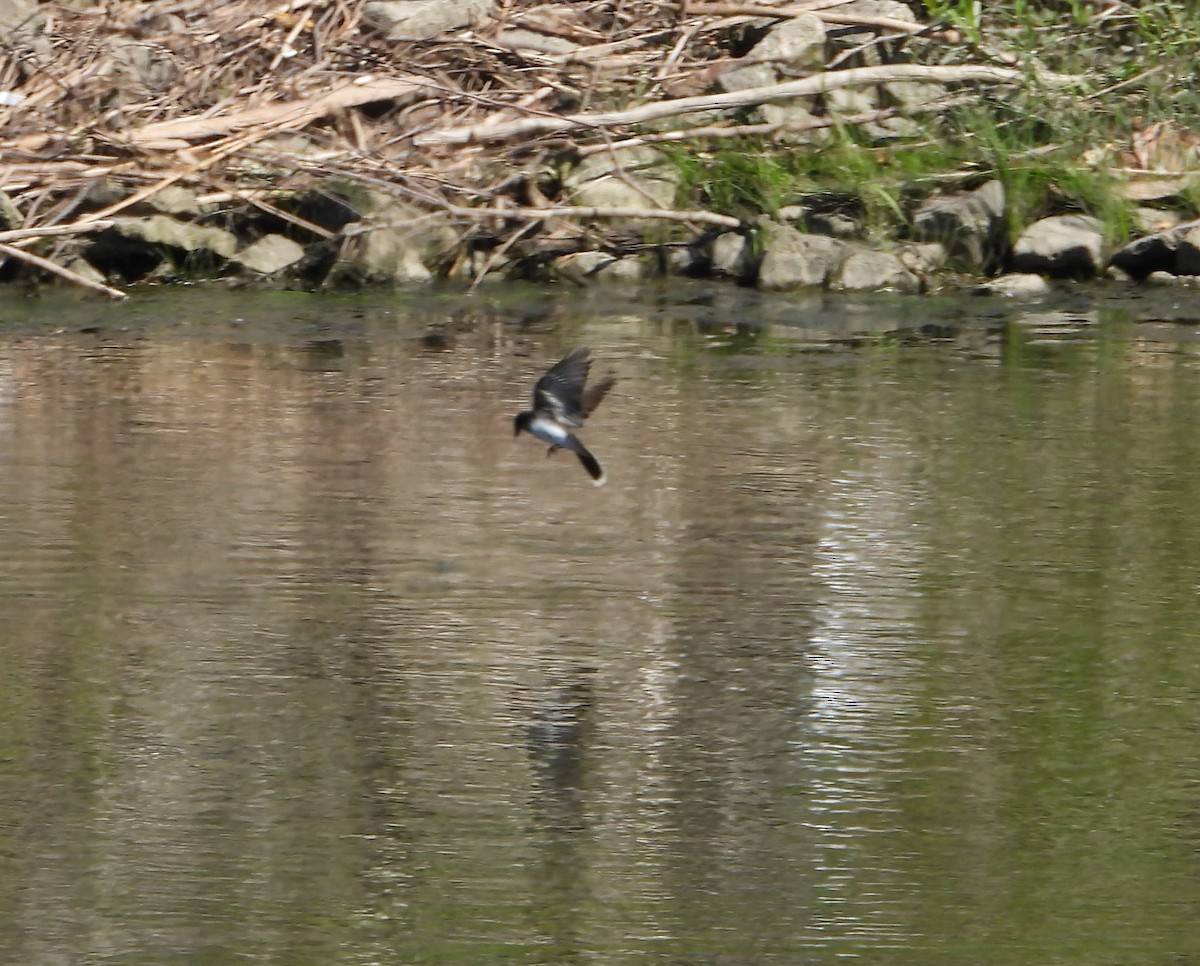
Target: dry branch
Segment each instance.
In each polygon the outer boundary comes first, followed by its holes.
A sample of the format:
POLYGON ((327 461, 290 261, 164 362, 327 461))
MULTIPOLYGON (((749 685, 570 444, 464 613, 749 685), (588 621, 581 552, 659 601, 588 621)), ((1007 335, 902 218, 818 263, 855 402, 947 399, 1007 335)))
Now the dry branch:
POLYGON ((325 94, 296 101, 283 102, 211 117, 179 118, 147 125, 129 134, 128 139, 132 145, 151 146, 158 142, 189 141, 228 134, 235 131, 266 127, 275 129, 303 127, 309 123, 339 110, 385 100, 396 100, 416 95, 427 88, 429 82, 417 77, 363 77, 325 94))
POLYGON ((921 113, 939 112, 968 102, 971 98, 962 96, 950 96, 927 104, 911 106, 903 109, 892 107, 854 114, 797 119, 771 123, 715 125, 654 133, 581 147, 577 153, 583 159, 594 154, 619 151, 645 145, 717 138, 750 137, 769 137, 779 134, 791 134, 842 126, 851 127, 880 122, 900 115, 909 116, 921 113))
POLYGON ((738 229, 743 225, 737 218, 706 211, 621 207, 558 206, 547 208, 493 208, 489 207, 471 208, 453 206, 448 209, 449 213, 460 217, 478 219, 492 217, 531 220, 543 220, 556 217, 578 219, 632 219, 643 218, 712 225, 729 229, 738 229))
POLYGON ((1018 84, 1024 76, 1019 70, 986 66, 928 66, 909 64, 895 64, 844 70, 777 84, 712 95, 703 95, 647 104, 623 111, 589 113, 564 116, 540 116, 505 122, 486 120, 481 123, 419 134, 413 139, 416 146, 453 145, 500 141, 570 131, 613 128, 703 111, 737 108, 793 98, 815 95, 842 88, 903 81, 923 81, 941 84, 973 82, 1004 84, 1018 84))
POLYGON ((58 236, 96 231, 110 227, 112 223, 108 221, 90 221, 92 222, 64 225, 48 226, 0 231, 0 243, 23 241, 50 236, 58 236))
POLYGON ((929 30, 928 25, 895 18, 837 12, 820 7, 806 6, 791 6, 777 7, 764 4, 711 2, 713 3, 689 3, 687 9, 688 14, 696 16, 747 16, 759 18, 790 18, 805 14, 812 15, 826 23, 842 26, 863 26, 889 30, 909 34, 924 33, 929 30))
POLYGON ((43 270, 57 275, 73 283, 104 294, 116 300, 123 300, 127 297, 125 293, 86 277, 50 260, 11 245, 0 243, 0 253, 11 257, 43 270))
MULTIPOLYGON (((564 193, 535 208, 539 179, 566 147, 574 159, 640 144, 776 134, 938 110, 940 105, 910 105, 853 115, 769 124, 738 124, 727 118, 705 126, 651 131, 637 125, 708 111, 725 111, 856 86, 911 80, 954 85, 1017 85, 1030 75, 1011 61, 984 66, 930 67, 902 64, 834 71, 743 91, 709 93, 730 63, 731 27, 755 16, 778 20, 811 13, 826 23, 870 28, 869 36, 928 33, 928 24, 854 14, 849 0, 710 0, 587 0, 502 0, 493 18, 422 41, 396 40, 369 26, 364 0, 281 0, 268 5, 259 0, 113 0, 99 9, 55 8, 45 47, 15 39, 5 62, 3 88, 26 99, 0 111, 0 180, 26 228, 0 234, 4 252, 85 285, 77 274, 18 250, 36 237, 97 230, 112 216, 176 184, 208 193, 199 209, 248 238, 268 224, 329 241, 365 226, 380 194, 400 199, 414 210, 414 220, 451 218, 474 231, 479 224, 507 239, 484 268, 543 232, 546 220, 654 219, 726 230, 741 228, 738 219, 708 211, 571 206, 564 193), (581 45, 569 50, 534 50, 505 31, 518 27, 581 45), (132 47, 164 68, 160 75, 129 55, 132 47), (237 202, 218 213, 208 207, 216 197, 237 202), (590 105, 634 104, 626 109, 592 110, 590 105), (306 204, 328 192, 329 207, 306 204), (258 206, 269 218, 250 218, 249 206, 258 206)), ((969 89, 949 92, 941 107, 973 95, 969 89)), ((738 65, 756 63, 752 51, 738 65)), ((1034 74, 1050 84, 1062 79, 1034 74)))

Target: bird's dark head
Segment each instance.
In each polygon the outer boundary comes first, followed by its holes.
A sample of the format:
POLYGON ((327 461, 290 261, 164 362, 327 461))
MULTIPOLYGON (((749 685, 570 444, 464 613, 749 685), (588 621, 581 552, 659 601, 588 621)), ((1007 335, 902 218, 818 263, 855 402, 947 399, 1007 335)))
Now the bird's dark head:
POLYGON ((526 410, 518 413, 514 419, 514 437, 520 434, 522 430, 528 431, 530 425, 533 419, 534 415, 533 411, 526 410))

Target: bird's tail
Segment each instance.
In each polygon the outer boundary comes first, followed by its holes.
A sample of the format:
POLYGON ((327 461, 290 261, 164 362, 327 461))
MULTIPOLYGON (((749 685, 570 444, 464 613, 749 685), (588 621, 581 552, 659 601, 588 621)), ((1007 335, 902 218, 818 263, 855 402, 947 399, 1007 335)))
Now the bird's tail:
POLYGON ((591 477, 595 486, 602 486, 606 481, 606 476, 602 467, 592 454, 584 447, 581 444, 576 452, 580 461, 591 477))

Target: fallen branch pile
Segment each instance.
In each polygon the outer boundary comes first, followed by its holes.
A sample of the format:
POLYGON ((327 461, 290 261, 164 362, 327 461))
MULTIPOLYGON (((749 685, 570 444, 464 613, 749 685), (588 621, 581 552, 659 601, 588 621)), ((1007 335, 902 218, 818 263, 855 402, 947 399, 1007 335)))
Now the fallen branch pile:
POLYGON ((751 42, 773 25, 804 14, 852 37, 837 59, 899 43, 948 44, 957 38, 908 19, 860 13, 850 0, 819 0, 775 6, 759 3, 677 3, 666 0, 587 0, 576 2, 441 0, 441 8, 464 7, 471 22, 410 40, 389 19, 396 4, 343 0, 213 0, 119 1, 82 10, 42 4, 17 28, 4 27, 0 77, 0 186, 9 200, 0 223, 0 253, 31 262, 34 243, 56 272, 81 279, 67 264, 59 232, 101 231, 176 187, 193 192, 207 222, 233 224, 235 210, 250 208, 302 242, 337 246, 356 214, 352 191, 341 191, 333 209, 294 204, 296 196, 326 195, 348 185, 401 199, 418 213, 438 213, 459 227, 462 244, 486 235, 493 250, 551 219, 654 218, 735 229, 738 220, 722 213, 682 211, 651 205, 633 212, 572 205, 547 176, 563 163, 629 145, 778 133, 833 123, 832 119, 773 124, 748 122, 738 111, 773 102, 890 81, 926 81, 942 85, 1014 85, 1023 77, 1012 65, 927 66, 896 59, 892 47, 883 62, 713 93, 723 71, 755 64, 751 42))

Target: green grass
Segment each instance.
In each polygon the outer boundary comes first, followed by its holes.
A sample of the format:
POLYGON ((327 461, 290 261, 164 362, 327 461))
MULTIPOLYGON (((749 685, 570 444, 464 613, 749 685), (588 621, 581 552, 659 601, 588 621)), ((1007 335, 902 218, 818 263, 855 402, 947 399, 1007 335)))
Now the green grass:
MULTIPOLYGON (((1129 237, 1134 207, 1115 171, 1138 129, 1159 121, 1200 133, 1200 2, 1156 2, 1123 5, 1107 16, 1086 0, 1020 0, 995 4, 966 0, 925 0, 928 16, 959 28, 968 42, 957 45, 911 43, 913 58, 933 63, 979 63, 981 48, 1007 51, 1029 69, 1030 80, 1018 88, 997 88, 944 115, 917 117, 925 133, 907 142, 873 143, 860 130, 835 128, 819 147, 714 141, 708 151, 680 150, 671 156, 681 173, 679 202, 749 219, 824 193, 856 198, 869 234, 903 236, 916 205, 931 194, 998 178, 1005 185, 1013 233, 1042 216, 1077 211, 1099 218, 1111 243, 1129 237), (1039 69, 1076 76, 1081 82, 1072 88, 1042 84, 1035 78, 1039 69), (1099 164, 1084 159, 1100 151, 1099 164)), ((1186 189, 1173 203, 1186 216, 1200 210, 1200 184, 1186 189)))

